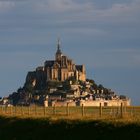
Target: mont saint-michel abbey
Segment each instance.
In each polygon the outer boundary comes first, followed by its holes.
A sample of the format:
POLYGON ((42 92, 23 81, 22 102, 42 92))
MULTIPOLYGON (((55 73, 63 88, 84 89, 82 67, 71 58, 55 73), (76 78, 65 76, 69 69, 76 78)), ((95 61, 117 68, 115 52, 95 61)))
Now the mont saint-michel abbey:
POLYGON ((45 61, 44 66, 36 68, 36 71, 30 72, 28 74, 26 80, 27 83, 32 82, 33 85, 36 86, 43 86, 46 82, 44 81, 49 81, 53 80, 60 81, 64 81, 72 77, 76 79, 77 80, 85 81, 86 79, 86 75, 85 66, 83 65, 76 65, 73 61, 73 60, 68 58, 67 56, 63 55, 63 54, 60 47, 60 42, 58 39, 57 50, 55 54, 55 60, 49 60, 45 61))
POLYGON ((73 61, 73 60, 68 58, 67 56, 63 54, 61 50, 60 42, 58 39, 57 47, 54 60, 48 60, 44 62, 44 66, 40 66, 35 69, 35 71, 31 71, 27 73, 26 80, 24 86, 18 89, 17 92, 13 92, 8 98, 8 102, 12 103, 14 105, 29 105, 33 104, 49 106, 53 106, 54 104, 57 106, 66 106, 68 102, 69 106, 80 106, 82 105, 87 106, 100 106, 100 104, 103 106, 120 106, 123 102, 123 105, 128 106, 130 105, 130 99, 123 95, 119 95, 110 89, 106 88, 102 85, 101 84, 97 85, 94 80, 86 78, 86 73, 85 66, 83 65, 76 65, 73 61))
POLYGON ((46 73, 46 77, 47 79, 45 80, 56 80, 63 81, 71 77, 73 77, 77 80, 81 80, 84 81, 86 80, 86 76, 85 67, 84 65, 77 65, 72 61, 74 60, 70 59, 61 52, 59 40, 58 39, 57 50, 55 56, 55 60, 51 61, 50 60, 45 62, 44 67, 44 72, 46 73))

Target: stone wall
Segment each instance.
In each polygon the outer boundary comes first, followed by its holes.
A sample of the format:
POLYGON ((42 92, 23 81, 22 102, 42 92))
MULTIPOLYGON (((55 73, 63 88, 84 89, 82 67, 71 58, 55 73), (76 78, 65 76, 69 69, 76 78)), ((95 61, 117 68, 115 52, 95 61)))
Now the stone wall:
MULTIPOLYGON (((101 103, 101 106, 121 106, 121 102, 123 105, 124 106, 130 106, 131 102, 130 104, 130 100, 92 100, 84 101, 86 100, 81 100, 78 102, 73 102, 75 101, 70 102, 64 101, 56 101, 50 102, 52 103, 48 105, 51 106, 55 106, 53 105, 60 107, 66 107, 68 102, 69 107, 70 106, 83 106, 81 105, 88 106, 94 106, 99 107, 101 103)), ((44 107, 45 105, 47 108, 48 102, 45 101, 44 103, 44 107)))
MULTIPOLYGON (((68 103, 68 106, 76 106, 76 102, 72 101, 73 102, 61 101, 53 101, 47 105, 51 106, 55 106, 54 105, 58 107, 66 107, 68 103)), ((44 104, 45 106, 45 103, 44 104)), ((46 107, 47 107, 47 106, 46 105, 46 107)))
POLYGON ((81 100, 78 105, 78 106, 82 106, 82 104, 85 106, 100 106, 100 102, 102 106, 121 106, 121 103, 123 103, 123 106, 130 106, 131 102, 129 99, 127 100, 97 100, 99 101, 93 100, 87 100, 89 101, 81 100))

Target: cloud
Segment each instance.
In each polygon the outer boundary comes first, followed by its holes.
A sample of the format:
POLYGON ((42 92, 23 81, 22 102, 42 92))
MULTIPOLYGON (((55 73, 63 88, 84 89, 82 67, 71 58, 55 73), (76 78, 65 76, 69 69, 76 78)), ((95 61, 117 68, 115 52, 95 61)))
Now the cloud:
POLYGON ((113 2, 109 0, 104 2, 102 1, 100 2, 96 0, 90 1, 92 0, 88 0, 83 2, 76 0, 43 0, 39 1, 39 2, 35 0, 34 4, 33 2, 33 7, 35 8, 31 9, 38 12, 44 12, 44 14, 48 14, 47 12, 51 12, 49 14, 54 13, 56 13, 59 17, 59 13, 60 11, 62 15, 61 15, 63 18, 63 15, 68 14, 68 18, 70 14, 71 15, 83 15, 83 20, 89 18, 91 19, 92 17, 97 16, 97 18, 108 17, 118 15, 123 15, 130 12, 132 13, 139 9, 140 5, 140 2, 137 0, 124 0, 123 2, 119 0, 117 1, 113 1, 113 2), (101 7, 105 6, 104 7, 106 8, 99 8, 101 7), (67 13, 68 11, 69 13, 69 14, 67 13), (109 5, 111 6, 108 6, 109 5))
POLYGON ((140 57, 138 57, 140 53, 140 49, 132 48, 125 48, 121 47, 123 48, 113 49, 108 49, 108 50, 103 52, 103 54, 105 57, 103 58, 107 60, 106 62, 110 62, 107 64, 109 64, 108 67, 115 67, 118 68, 116 67, 120 68, 118 67, 123 68, 130 68, 128 69, 135 68, 139 68, 140 66, 140 62, 139 64, 140 57), (108 60, 107 59, 105 58, 108 58, 108 60), (113 59, 110 59, 111 58, 113 59))
POLYGON ((90 0, 79 2, 79 0, 43 0, 37 1, 39 0, 34 0, 26 1, 28 0, 23 0, 23 2, 14 2, 16 3, 15 8, 15 14, 12 15, 13 19, 19 19, 16 22, 23 26, 27 24, 26 28, 33 24, 32 29, 33 27, 37 28, 38 24, 49 26, 54 26, 55 27, 60 25, 60 26, 65 28, 65 26, 77 26, 77 24, 80 28, 84 26, 92 26, 97 23, 100 25, 103 23, 104 24, 112 24, 116 25, 118 23, 125 24, 127 23, 140 21, 139 19, 140 3, 136 0, 132 0, 129 2, 127 2, 131 0, 123 0, 126 2, 116 1, 111 2, 110 0, 109 0, 105 3, 105 2, 99 2, 95 0, 92 1, 90 0), (105 5, 110 5, 111 6, 102 9, 97 5, 102 5, 103 7, 104 3, 105 5))
POLYGON ((78 11, 84 9, 88 9, 92 8, 92 3, 88 2, 84 3, 80 3, 79 1, 79 3, 73 0, 49 0, 45 1, 43 0, 39 3, 37 3, 36 7, 40 8, 38 9, 42 11, 47 11, 45 10, 52 12, 63 12, 72 11, 70 12, 78 11))
POLYGON ((15 7, 15 2, 13 1, 0 1, 0 12, 5 12, 10 10, 15 7))
POLYGON ((123 21, 121 20, 126 21, 127 19, 131 19, 134 17, 130 17, 134 15, 134 14, 138 16, 138 15, 137 11, 138 12, 140 8, 140 2, 138 2, 135 0, 131 3, 124 3, 122 4, 114 3, 111 8, 110 8, 103 10, 102 10, 97 11, 100 13, 101 17, 111 18, 114 17, 113 19, 115 22, 118 21, 123 21), (116 18, 119 17, 119 19, 116 18))
POLYGON ((136 66, 140 66, 140 53, 136 53, 138 54, 133 55, 133 59, 134 63, 136 66))
POLYGON ((73 34, 73 36, 78 36, 80 33, 80 37, 85 37, 87 35, 88 36, 92 36, 92 37, 96 36, 97 37, 101 37, 102 35, 102 37, 107 35, 107 32, 104 31, 100 29, 91 27, 74 27, 76 28, 72 27, 67 28, 69 27, 65 28, 62 30, 66 33, 73 34))
POLYGON ((80 47, 80 52, 77 57, 77 53, 75 52, 79 51, 75 48, 76 51, 72 54, 74 59, 75 58, 78 62, 78 63, 82 63, 87 64, 85 65, 89 68, 95 69, 94 68, 106 69, 104 68, 112 69, 116 68, 127 69, 136 68, 140 68, 140 49, 132 48, 124 48, 126 47, 118 48, 117 47, 115 48, 111 47, 99 48, 89 47, 88 46, 88 50, 86 46, 81 48, 80 47), (84 59, 81 60, 81 59, 84 55, 84 59))

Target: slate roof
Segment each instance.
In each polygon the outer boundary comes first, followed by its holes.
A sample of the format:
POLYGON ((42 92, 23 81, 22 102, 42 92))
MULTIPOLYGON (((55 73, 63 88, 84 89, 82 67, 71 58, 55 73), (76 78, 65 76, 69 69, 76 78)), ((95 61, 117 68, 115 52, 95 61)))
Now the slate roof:
POLYGON ((76 68, 77 70, 82 72, 82 70, 83 66, 81 65, 76 65, 76 68))
POLYGON ((54 65, 55 61, 53 60, 49 60, 51 61, 46 61, 45 64, 46 67, 52 67, 54 65))

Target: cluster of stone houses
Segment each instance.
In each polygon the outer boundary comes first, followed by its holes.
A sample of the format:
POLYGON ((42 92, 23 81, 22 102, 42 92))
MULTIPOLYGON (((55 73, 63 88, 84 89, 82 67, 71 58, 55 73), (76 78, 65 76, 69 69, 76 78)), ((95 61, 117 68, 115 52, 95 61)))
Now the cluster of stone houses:
POLYGON ((86 87, 88 87, 85 91, 81 90, 81 85, 75 84, 77 85, 71 85, 71 90, 68 92, 61 91, 61 87, 58 88, 60 89, 53 89, 52 88, 53 92, 47 95, 45 102, 44 100, 44 105, 47 106, 53 106, 55 104, 57 106, 68 106, 66 105, 73 106, 83 106, 81 105, 88 106, 100 106, 100 103, 103 106, 121 106, 121 102, 124 106, 130 106, 131 101, 130 100, 130 99, 125 96, 120 95, 122 96, 115 95, 117 94, 110 90, 109 89, 107 94, 106 94, 103 89, 91 90, 92 89, 89 85, 89 83, 85 82, 86 83, 86 87))
POLYGON ((70 80, 70 89, 68 90, 64 90, 63 85, 53 88, 50 88, 47 94, 34 95, 27 93, 23 92, 23 89, 19 89, 19 92, 17 93, 12 94, 12 97, 5 97, 0 100, 0 105, 5 105, 7 106, 14 105, 14 97, 18 98, 18 103, 17 101, 16 105, 29 105, 34 104, 43 105, 47 107, 50 106, 68 106, 66 105, 73 106, 83 106, 81 105, 88 106, 100 106, 100 104, 103 106, 121 106, 121 104, 122 102, 124 106, 130 106, 131 102, 130 99, 125 96, 121 95, 118 95, 114 92, 109 89, 107 93, 106 92, 104 89, 93 89, 92 84, 89 84, 91 83, 85 81, 84 84, 84 86, 77 83, 76 84, 72 84, 70 80))

